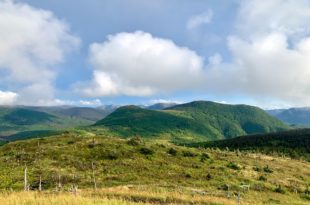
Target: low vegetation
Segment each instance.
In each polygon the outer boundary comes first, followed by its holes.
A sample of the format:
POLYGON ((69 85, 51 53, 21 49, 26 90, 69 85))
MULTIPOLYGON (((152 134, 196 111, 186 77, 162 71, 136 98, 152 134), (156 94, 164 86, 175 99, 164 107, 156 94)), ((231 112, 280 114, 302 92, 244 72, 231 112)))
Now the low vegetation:
MULTIPOLYGON (((62 204, 56 200, 65 201, 69 204, 123 204, 138 203, 179 204, 235 204, 239 193, 243 204, 309 204, 310 167, 309 162, 249 152, 241 152, 215 149, 189 148, 175 145, 162 141, 145 141, 138 137, 131 139, 122 139, 111 136, 109 132, 100 134, 83 130, 77 130, 52 137, 13 142, 7 144, 0 147, 0 167, 6 167, 6 169, 0 169, 0 188, 3 192, 0 197, 0 203, 9 205, 9 200, 1 203, 4 198, 15 199, 25 193, 9 194, 12 190, 16 192, 24 190, 24 180, 25 170, 27 166, 27 188, 29 192, 20 200, 31 200, 37 197, 44 205, 44 200, 54 199, 56 204, 62 204), (40 185, 40 178, 43 191, 41 194, 37 193, 40 185)), ((32 202, 22 202, 16 204, 36 204, 32 202)))

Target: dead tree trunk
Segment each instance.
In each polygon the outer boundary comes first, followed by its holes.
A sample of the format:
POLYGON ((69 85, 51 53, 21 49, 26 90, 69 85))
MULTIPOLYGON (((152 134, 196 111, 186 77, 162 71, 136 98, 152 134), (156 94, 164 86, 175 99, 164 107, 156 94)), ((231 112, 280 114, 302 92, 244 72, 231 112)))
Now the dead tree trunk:
POLYGON ((41 193, 42 189, 42 179, 40 174, 39 181, 39 190, 41 193))
POLYGON ((24 175, 24 191, 28 191, 28 187, 27 174, 27 166, 25 166, 24 175))
POLYGON ((94 162, 92 162, 92 174, 94 187, 95 191, 97 188, 96 180, 95 175, 95 171, 94 162))

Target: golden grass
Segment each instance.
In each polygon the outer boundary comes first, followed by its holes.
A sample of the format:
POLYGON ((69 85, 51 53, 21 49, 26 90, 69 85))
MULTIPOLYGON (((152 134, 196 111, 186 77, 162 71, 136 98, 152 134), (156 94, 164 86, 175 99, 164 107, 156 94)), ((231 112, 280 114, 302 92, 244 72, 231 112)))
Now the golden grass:
POLYGON ((123 200, 119 199, 110 199, 102 197, 97 196, 97 197, 93 196, 77 195, 76 196, 69 193, 54 194, 50 193, 27 192, 16 192, 14 193, 6 193, 0 195, 0 204, 3 205, 137 205, 142 203, 136 203, 123 200))

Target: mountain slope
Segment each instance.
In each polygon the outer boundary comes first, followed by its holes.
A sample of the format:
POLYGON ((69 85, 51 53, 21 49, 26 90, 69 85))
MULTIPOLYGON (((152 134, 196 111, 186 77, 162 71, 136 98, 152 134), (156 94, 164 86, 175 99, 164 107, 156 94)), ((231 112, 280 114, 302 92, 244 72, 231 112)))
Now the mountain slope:
POLYGON ((310 129, 297 129, 283 132, 263 134, 252 135, 248 136, 243 136, 230 139, 221 140, 202 143, 195 143, 188 145, 194 147, 216 147, 226 149, 226 148, 243 150, 258 151, 263 152, 267 154, 274 153, 286 154, 294 158, 303 158, 310 161, 310 129))
POLYGON ((100 108, 80 107, 60 106, 56 106, 54 107, 25 107, 28 109, 44 112, 62 117, 66 117, 89 121, 88 123, 84 123, 87 124, 91 124, 103 118, 115 110, 116 109, 108 108, 100 108))
MULTIPOLYGON (((93 133, 78 131, 67 133, 53 137, 27 140, 10 143, 0 147, 0 189, 7 190, 23 190, 23 179, 25 166, 27 166, 28 183, 31 190, 37 190, 41 178, 43 190, 52 192, 55 197, 55 184, 62 194, 74 186, 78 186, 79 190, 77 197, 82 193, 83 189, 93 189, 93 181, 95 177, 98 190, 91 192, 103 198, 108 198, 117 194, 116 190, 122 187, 127 189, 125 197, 136 196, 135 200, 140 202, 146 198, 134 191, 139 189, 151 193, 156 193, 156 198, 147 202, 154 204, 171 204, 170 199, 176 195, 171 194, 164 197, 158 196, 165 191, 172 190, 184 195, 189 195, 189 201, 176 201, 172 204, 236 204, 236 199, 233 194, 240 192, 242 199, 242 204, 264 204, 303 205, 308 204, 305 194, 310 182, 309 173, 309 162, 259 154, 252 154, 206 149, 197 149, 149 141, 145 141, 136 138, 127 140, 110 137, 109 134, 97 136, 93 133), (200 198, 208 198, 212 196, 218 197, 214 203, 194 201, 200 198), (232 200, 231 203, 218 203, 222 197, 226 199, 229 193, 232 200), (111 189, 111 195, 104 195, 106 192, 99 192, 104 189, 111 189), (250 190, 240 189, 240 185, 250 185, 250 190), (286 194, 278 194, 280 186, 281 192, 286 194)), ((44 191, 41 195, 45 195, 44 191)), ((81 202, 77 204, 85 204, 81 202)))
POLYGON ((288 109, 270 110, 266 111, 273 116, 289 124, 296 125, 302 125, 309 126, 310 124, 310 108, 304 107, 306 108, 292 108, 288 109))
POLYGON ((229 105, 203 101, 197 101, 195 102, 179 105, 160 111, 148 110, 133 106, 126 106, 120 108, 102 120, 98 121, 95 126, 104 126, 125 137, 137 135, 144 137, 166 137, 178 141, 189 141, 223 139, 248 134, 273 132, 290 128, 280 121, 270 116, 262 110, 255 107, 243 105, 229 105))
POLYGON ((4 140, 11 140, 10 137, 15 140, 19 137, 24 138, 25 136, 30 137, 33 135, 37 136, 38 133, 45 135, 45 133, 49 133, 53 130, 59 130, 76 127, 76 126, 87 125, 91 124, 94 121, 83 120, 85 119, 72 118, 65 116, 55 115, 48 112, 44 112, 25 107, 0 107, 0 137, 4 140))

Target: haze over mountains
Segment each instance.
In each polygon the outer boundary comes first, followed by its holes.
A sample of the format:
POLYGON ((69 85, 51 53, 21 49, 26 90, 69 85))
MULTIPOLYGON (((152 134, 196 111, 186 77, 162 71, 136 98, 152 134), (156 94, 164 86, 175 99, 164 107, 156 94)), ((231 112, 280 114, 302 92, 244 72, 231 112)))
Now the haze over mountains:
POLYGON ((273 116, 289 124, 297 126, 310 126, 310 108, 308 107, 303 107, 301 108, 295 108, 283 109, 267 110, 268 113, 273 116))

